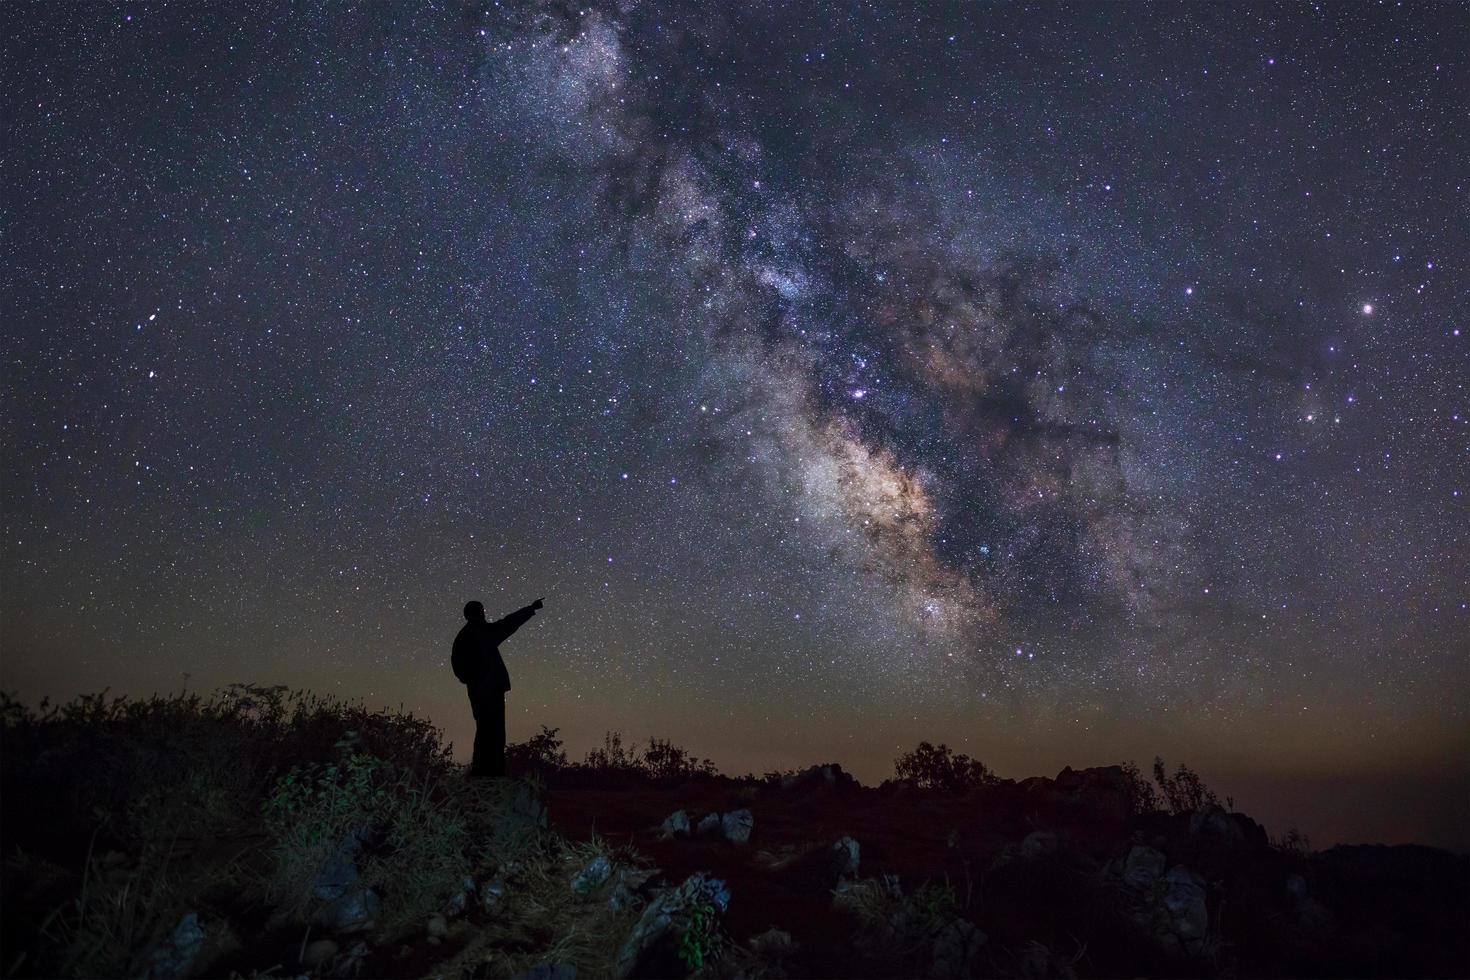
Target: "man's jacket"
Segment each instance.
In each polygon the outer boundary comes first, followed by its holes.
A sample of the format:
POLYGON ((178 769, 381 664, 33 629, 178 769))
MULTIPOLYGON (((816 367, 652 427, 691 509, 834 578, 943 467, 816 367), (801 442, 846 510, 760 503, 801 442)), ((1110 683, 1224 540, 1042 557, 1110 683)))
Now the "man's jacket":
POLYGON ((534 615, 534 610, 529 605, 493 622, 472 621, 465 624, 454 640, 451 661, 455 677, 472 689, 507 692, 511 687, 507 669, 498 650, 498 645, 510 636, 534 615))

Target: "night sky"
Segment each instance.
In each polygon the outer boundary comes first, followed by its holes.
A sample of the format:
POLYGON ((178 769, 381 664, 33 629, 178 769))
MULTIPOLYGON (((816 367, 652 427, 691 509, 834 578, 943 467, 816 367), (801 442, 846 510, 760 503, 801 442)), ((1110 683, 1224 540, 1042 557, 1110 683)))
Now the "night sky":
POLYGON ((427 713, 466 755, 474 723, 447 659, 468 598, 501 615, 544 594, 547 607, 507 645, 510 738, 557 726, 575 758, 610 730, 671 738, 736 774, 836 760, 871 783, 921 739, 947 742, 1010 778, 1155 756, 1188 763, 1276 834, 1294 820, 1320 845, 1360 839, 1470 844, 1470 6, 566 3, 530 6, 41 3, 3 5, 3 74, 3 686, 26 697, 212 689, 233 681, 291 684, 427 713))

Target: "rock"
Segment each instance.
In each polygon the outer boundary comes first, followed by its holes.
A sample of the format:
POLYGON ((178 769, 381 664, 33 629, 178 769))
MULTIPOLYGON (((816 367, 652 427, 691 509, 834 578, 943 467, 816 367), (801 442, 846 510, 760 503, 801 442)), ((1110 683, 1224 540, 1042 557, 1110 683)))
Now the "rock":
POLYGON ((1149 891, 1163 873, 1166 865, 1165 855, 1156 849, 1141 845, 1135 845, 1129 852, 1125 860, 1122 878, 1128 886, 1139 891, 1149 891))
POLYGON ((1285 883, 1285 889, 1290 896, 1295 899, 1302 899, 1308 897, 1308 887, 1304 877, 1299 874, 1292 874, 1287 876, 1285 883))
POLYGON ((445 913, 448 917, 456 917, 464 913, 472 896, 476 890, 476 884, 472 876, 463 876, 461 890, 453 895, 446 904, 445 913))
POLYGON ((863 882, 844 879, 839 881, 833 890, 833 907, 852 911, 856 911, 861 908, 870 886, 863 882))
POLYGON ((1061 804, 1082 810, 1096 823, 1104 823, 1117 827, 1127 822, 1133 810, 1132 788, 1120 765, 1074 770, 1068 767, 1060 772, 1052 785, 1057 799, 1061 804))
POLYGON ((358 872, 353 856, 339 851, 326 864, 313 882, 313 893, 318 899, 330 901, 339 898, 357 882, 358 872))
POLYGON ((563 963, 542 962, 516 976, 513 980, 576 980, 577 972, 575 964, 563 963))
POLYGON ((337 955, 339 947, 337 942, 331 939, 317 939, 306 946, 301 958, 302 965, 309 967, 315 967, 337 955))
POLYGON ((1320 942, 1330 938, 1335 924, 1335 918, 1330 909, 1313 897, 1305 896, 1296 902, 1295 915, 1297 924, 1304 936, 1314 941, 1320 942))
POLYGON ((616 873, 608 902, 609 908, 616 913, 634 905, 638 900, 637 894, 647 881, 657 873, 656 869, 635 869, 620 866, 616 873))
POLYGON ((1204 882, 1198 875, 1183 865, 1176 865, 1164 878, 1165 889, 1162 900, 1169 917, 1168 928, 1162 938, 1171 949, 1175 942, 1180 951, 1191 953, 1198 951, 1208 932, 1208 915, 1204 882))
POLYGON ((854 788, 858 786, 857 780, 851 775, 845 772, 839 764, 815 765, 799 772, 787 774, 781 778, 780 785, 783 790, 822 788, 834 788, 839 789, 854 788))
POLYGON ((1189 820, 1189 830, 1192 835, 1213 838, 1228 844, 1244 844, 1245 835, 1240 826, 1222 807, 1211 805, 1191 813, 1189 820))
POLYGON ((931 968, 928 976, 939 978, 968 978, 977 975, 980 957, 987 938, 986 934, 965 919, 955 919, 942 927, 935 938, 931 953, 931 968))
POLYGON ((1228 815, 1239 829, 1246 846, 1263 850, 1269 847, 1269 838, 1265 828, 1245 814, 1238 812, 1233 812, 1228 815))
POLYGON ((666 839, 683 836, 688 837, 691 830, 689 818, 684 809, 676 811, 666 818, 661 827, 662 836, 666 839))
POLYGON ((845 879, 857 876, 859 865, 859 846, 856 840, 846 836, 831 844, 814 847, 794 858, 779 864, 776 874, 786 888, 815 897, 829 893, 845 879))
POLYGON ((724 814, 721 820, 721 827, 724 837, 732 843, 739 845, 748 843, 753 826, 753 813, 748 809, 740 809, 724 814))
POLYGON ((372 831, 368 824, 357 824, 349 829, 313 882, 313 891, 317 898, 327 901, 338 899, 356 884, 359 874, 354 860, 372 831))
POLYGON ((146 977, 162 979, 187 977, 204 942, 205 933, 199 922, 197 913, 190 911, 183 916, 168 939, 153 951, 150 965, 146 972, 146 977))
POLYGON ((719 833, 722 827, 721 815, 718 813, 710 813, 701 818, 696 827, 696 833, 700 836, 707 836, 719 833))
POLYGON ((891 796, 899 799, 921 795, 923 791, 919 789, 916 781, 904 779, 889 779, 883 781, 878 788, 878 793, 885 797, 891 796))
POLYGON ((1023 858, 1033 859, 1053 854, 1058 850, 1059 840, 1055 832, 1043 830, 1037 830, 1027 835, 1021 843, 1020 853, 1023 858))
POLYGON ((492 914, 499 910, 504 901, 505 893, 504 883, 499 879, 493 879, 485 884, 480 891, 480 904, 485 913, 492 914))
POLYGON ((694 908, 712 907, 718 915, 728 908, 729 892, 723 882, 698 873, 692 875, 677 887, 666 889, 651 900, 620 949, 614 967, 614 977, 684 975, 688 970, 679 960, 675 933, 689 922, 694 908))
POLYGON ((338 932, 356 931, 368 927, 379 911, 381 903, 378 895, 370 888, 355 887, 317 911, 313 917, 313 922, 338 932))
POLYGON ((429 917, 426 927, 427 934, 431 937, 444 937, 448 935, 448 928, 447 921, 444 916, 438 914, 429 917))
POLYGON ((426 942, 430 945, 440 945, 443 941, 439 936, 427 936, 426 942))
POLYGON ((768 959, 780 959, 790 955, 796 951, 796 944, 789 933, 772 927, 763 933, 751 937, 748 943, 749 949, 758 956, 768 959))
POLYGON ((587 894, 598 889, 610 879, 613 870, 611 860, 605 855, 599 855, 571 879, 571 889, 578 894, 587 894))
POLYGON ((838 878, 845 876, 856 876, 859 870, 860 852, 860 845, 855 839, 849 836, 843 836, 831 846, 832 856, 831 862, 832 868, 838 878))
POLYGON ((530 784, 522 782, 517 785, 497 814, 492 825, 490 845, 493 852, 505 859, 522 852, 547 828, 547 812, 530 784))

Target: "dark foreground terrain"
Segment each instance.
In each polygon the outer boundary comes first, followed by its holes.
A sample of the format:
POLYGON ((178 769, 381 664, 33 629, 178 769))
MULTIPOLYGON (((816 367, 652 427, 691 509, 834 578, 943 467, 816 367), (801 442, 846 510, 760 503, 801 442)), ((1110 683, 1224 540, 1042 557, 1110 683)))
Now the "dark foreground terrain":
POLYGON ((926 744, 898 761, 904 779, 862 788, 836 765, 734 780, 664 742, 626 751, 613 739, 581 763, 569 763, 551 731, 512 750, 517 779, 467 783, 430 725, 407 714, 363 710, 299 693, 238 685, 207 700, 192 695, 137 701, 94 697, 36 711, 4 699, 0 773, 3 860, 0 968, 6 976, 348 976, 375 977, 818 976, 1425 976, 1470 976, 1470 859, 1427 847, 1365 845, 1312 852, 1296 834, 1273 839, 1246 815, 1231 812, 1185 767, 1144 780, 1131 765, 1089 769, 1018 782, 994 779, 979 764, 926 744))

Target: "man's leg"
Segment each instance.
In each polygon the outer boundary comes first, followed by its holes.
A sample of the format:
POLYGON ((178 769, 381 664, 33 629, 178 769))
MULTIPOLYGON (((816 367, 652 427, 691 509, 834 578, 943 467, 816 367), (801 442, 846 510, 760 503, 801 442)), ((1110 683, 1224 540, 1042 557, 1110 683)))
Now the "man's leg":
POLYGON ((468 776, 475 777, 492 775, 489 770, 492 753, 491 744, 491 713, 487 705, 488 699, 482 694, 471 692, 470 699, 472 710, 476 725, 471 765, 468 776))
POLYGON ((506 742, 504 693, 496 692, 485 699, 484 707, 488 716, 486 721, 480 723, 480 729, 486 731, 487 751, 485 766, 487 774, 494 776, 506 776, 506 742))

